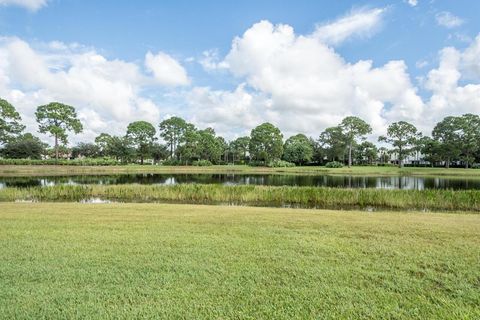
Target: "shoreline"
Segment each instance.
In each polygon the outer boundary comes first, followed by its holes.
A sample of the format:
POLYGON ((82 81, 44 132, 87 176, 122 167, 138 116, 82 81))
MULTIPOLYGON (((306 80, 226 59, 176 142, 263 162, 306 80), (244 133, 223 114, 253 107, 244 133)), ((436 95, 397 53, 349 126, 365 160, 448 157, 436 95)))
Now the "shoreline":
POLYGON ((317 166, 310 166, 285 168, 252 167, 244 165, 218 165, 206 167, 186 166, 139 165, 105 166, 81 166, 59 165, 0 165, 0 177, 45 176, 66 176, 89 175, 144 174, 252 174, 303 175, 340 175, 363 176, 414 176, 459 178, 480 179, 480 169, 444 168, 407 167, 401 168, 395 167, 365 166, 337 168, 329 168, 317 166))

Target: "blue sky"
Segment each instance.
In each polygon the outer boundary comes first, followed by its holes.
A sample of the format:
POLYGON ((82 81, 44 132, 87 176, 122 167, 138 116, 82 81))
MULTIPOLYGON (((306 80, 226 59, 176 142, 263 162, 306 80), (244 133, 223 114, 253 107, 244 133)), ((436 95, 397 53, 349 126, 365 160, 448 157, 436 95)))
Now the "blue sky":
POLYGON ((390 1, 158 1, 0 0, 0 53, 4 52, 8 66, 0 67, 0 93, 17 106, 32 132, 36 129, 32 116, 36 106, 51 99, 61 100, 76 106, 87 125, 87 131, 77 139, 90 139, 102 131, 115 130, 119 135, 128 121, 143 118, 155 122, 174 114, 182 116, 200 126, 212 126, 220 133, 230 137, 248 133, 252 126, 264 121, 272 121, 287 133, 304 132, 314 136, 346 115, 355 114, 373 122, 375 134, 380 134, 387 123, 396 120, 409 120, 427 132, 440 117, 451 113, 480 112, 478 78, 480 71, 479 60, 475 56, 478 44, 480 1, 404 0, 390 1), (117 93, 127 101, 121 103, 108 97, 117 93), (33 75, 27 75, 26 68, 38 68, 33 75), (345 96, 340 97, 342 91, 331 93, 343 85, 345 96), (232 47, 235 37, 239 37, 237 49, 232 47), (308 45, 302 45, 302 38, 308 38, 308 45), (326 60, 337 68, 331 70, 326 60), (358 62, 372 61, 368 66, 358 62))

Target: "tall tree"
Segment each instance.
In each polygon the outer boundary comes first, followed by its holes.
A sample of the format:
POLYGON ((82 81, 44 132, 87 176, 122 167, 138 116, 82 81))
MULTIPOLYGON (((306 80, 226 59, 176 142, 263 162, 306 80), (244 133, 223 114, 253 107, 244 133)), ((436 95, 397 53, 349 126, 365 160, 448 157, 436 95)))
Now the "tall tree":
POLYGON ((214 139, 216 139, 216 143, 221 151, 222 156, 224 163, 228 163, 228 158, 229 146, 226 140, 221 136, 218 136, 214 139))
POLYGON ((14 107, 9 102, 5 100, 0 98, 0 144, 6 143, 10 141, 18 135, 24 130, 25 126, 20 123, 21 119, 19 114, 14 107))
POLYGON ((356 158, 360 163, 372 164, 378 157, 378 150, 376 146, 372 143, 368 141, 365 141, 360 144, 357 145, 356 158))
POLYGON ((151 154, 155 162, 157 163, 161 160, 164 160, 168 158, 170 154, 168 149, 165 145, 157 143, 154 143, 151 149, 151 154))
POLYGON ((170 149, 170 156, 172 159, 181 141, 183 136, 188 128, 187 122, 183 119, 179 117, 172 117, 163 121, 159 125, 160 135, 170 149))
POLYGON ((323 163, 325 156, 325 152, 321 145, 319 141, 311 137, 309 137, 309 142, 312 148, 313 153, 312 156, 312 161, 317 164, 319 164, 323 163))
POLYGON ((53 102, 46 105, 39 106, 35 114, 37 122, 39 123, 39 132, 44 133, 48 133, 54 137, 55 141, 54 145, 55 151, 55 157, 58 161, 58 150, 59 140, 64 144, 68 144, 68 137, 67 132, 72 131, 76 134, 82 132, 83 128, 82 124, 78 118, 74 107, 57 102, 53 102))
POLYGON ((199 140, 200 142, 200 136, 199 132, 196 127, 192 124, 187 123, 185 129, 182 134, 181 138, 178 143, 178 146, 175 152, 180 162, 187 164, 191 161, 200 158, 200 154, 201 150, 199 140))
POLYGON ((284 145, 284 152, 283 156, 285 160, 296 164, 301 165, 306 163, 312 160, 313 152, 313 148, 308 138, 303 134, 297 134, 287 139, 284 145))
MULTIPOLYGON (((419 151, 423 156, 424 160, 429 161, 432 167, 438 162, 443 160, 444 148, 440 142, 430 137, 425 136, 419 139, 419 151)), ((448 168, 448 163, 447 166, 448 168)))
POLYGON ((223 141, 217 138, 221 137, 217 137, 214 130, 210 128, 198 131, 199 154, 198 155, 200 159, 212 161, 210 162, 214 163, 218 163, 222 156, 224 152, 224 148, 223 141))
POLYGON ((241 160, 245 161, 247 157, 247 155, 249 148, 250 137, 246 136, 242 137, 240 137, 236 139, 231 142, 231 151, 233 155, 233 161, 242 159, 241 160))
POLYGON ((399 165, 399 167, 403 167, 403 163, 407 156, 411 154, 416 150, 417 144, 418 139, 421 137, 421 133, 418 132, 416 127, 410 123, 403 121, 391 123, 387 129, 387 136, 380 136, 378 140, 381 142, 385 142, 391 144, 394 148, 392 151, 397 154, 399 165))
POLYGON ((342 130, 344 136, 346 140, 345 141, 348 147, 348 167, 351 167, 352 163, 352 152, 353 146, 357 141, 357 139, 365 140, 365 135, 366 135, 372 132, 371 126, 361 119, 357 117, 353 116, 348 117, 344 118, 339 126, 342 130))
POLYGON ((278 128, 273 125, 269 123, 263 123, 252 130, 251 133, 249 145, 249 152, 253 159, 260 161, 264 161, 267 165, 270 161, 280 159, 283 153, 283 144, 282 140, 283 136, 281 132, 278 128))
POLYGON ((155 137, 156 133, 155 127, 150 123, 145 121, 136 121, 129 124, 127 128, 127 132, 126 136, 131 139, 131 140, 136 147, 137 153, 140 157, 141 162, 142 166, 144 162, 144 158, 150 154, 153 144, 156 139, 155 137))
POLYGON ((111 136, 108 140, 108 144, 106 150, 108 156, 114 157, 117 161, 119 160, 125 163, 132 162, 135 158, 135 149, 132 144, 132 139, 126 136, 122 137, 116 136, 111 136))
POLYGON ((111 144, 111 142, 112 136, 106 133, 102 133, 94 139, 95 143, 98 147, 102 156, 110 156, 110 152, 109 148, 111 144))
POLYGON ((438 123, 435 126, 432 132, 432 136, 436 144, 434 145, 432 141, 424 141, 429 148, 429 152, 433 151, 432 147, 436 146, 435 147, 435 151, 442 159, 445 163, 445 167, 449 168, 451 161, 460 158, 461 149, 459 133, 460 127, 458 117, 448 116, 438 123))
POLYGON ((329 161, 339 160, 344 161, 345 152, 347 147, 346 143, 346 139, 341 128, 338 126, 334 127, 330 127, 326 129, 319 135, 318 143, 329 161))
POLYGON ((230 160, 231 158, 234 165, 235 163, 235 161, 241 159, 241 154, 236 148, 235 140, 232 140, 228 142, 228 151, 226 159, 226 163, 228 164, 230 160))
POLYGON ((480 116, 472 114, 465 114, 457 118, 458 124, 458 133, 460 145, 461 153, 461 159, 464 163, 466 169, 474 161, 476 153, 480 148, 480 116))

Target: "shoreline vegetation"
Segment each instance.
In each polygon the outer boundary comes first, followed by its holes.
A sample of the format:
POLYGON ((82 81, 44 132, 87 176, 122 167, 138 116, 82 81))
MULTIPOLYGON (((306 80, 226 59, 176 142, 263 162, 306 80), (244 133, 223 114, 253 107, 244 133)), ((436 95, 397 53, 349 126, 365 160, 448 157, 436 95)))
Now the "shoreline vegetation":
POLYGON ((357 189, 316 187, 272 186, 244 185, 229 186, 208 184, 152 185, 129 184, 129 185, 62 185, 44 187, 16 188, 7 187, 0 189, 0 202, 20 202, 24 201, 41 202, 78 202, 96 200, 119 202, 200 204, 246 206, 307 208, 344 210, 361 209, 371 211, 384 210, 433 211, 451 211, 480 212, 480 190, 409 190, 357 189))
POLYGON ((56 165, 0 165, 0 177, 29 176, 62 176, 85 175, 133 174, 187 174, 192 173, 199 174, 203 173, 210 174, 284 174, 307 175, 345 175, 386 176, 438 176, 447 177, 480 178, 480 169, 451 168, 405 167, 401 168, 390 166, 358 166, 338 168, 329 168, 322 166, 303 166, 283 168, 255 167, 244 165, 218 165, 202 167, 198 166, 174 166, 152 165, 128 165, 108 166, 56 165))
POLYGON ((461 165, 465 168, 479 168, 480 146, 480 116, 470 113, 459 116, 448 116, 436 124, 430 136, 424 136, 413 124, 403 121, 391 122, 386 129, 386 134, 378 137, 381 147, 366 139, 373 131, 371 126, 361 118, 354 116, 347 116, 336 126, 325 128, 317 138, 300 133, 286 138, 276 125, 265 122, 253 128, 248 136, 239 137, 230 141, 219 135, 210 127, 201 129, 179 117, 173 116, 158 124, 158 133, 155 124, 142 120, 130 122, 124 135, 113 136, 105 132, 99 134, 93 142, 81 142, 72 148, 68 148, 68 135, 82 133, 83 125, 77 115, 75 107, 58 102, 38 106, 35 115, 39 126, 37 131, 54 137, 53 149, 32 134, 23 132, 25 128, 15 107, 0 97, 0 110, 8 122, 5 122, 0 133, 0 155, 8 160, 1 164, 26 164, 31 160, 50 163, 52 158, 65 164, 114 165, 119 162, 144 164, 146 160, 172 165, 216 165, 232 163, 254 163, 272 167, 289 167, 308 164, 324 165, 328 167, 340 167, 347 165, 395 164, 402 168, 407 162, 414 165, 429 165, 447 167, 461 165))
POLYGON ((479 297, 480 215, 464 214, 381 212, 374 213, 315 210, 159 204, 119 204, 83 205, 75 203, 0 203, 0 216, 2 293, 0 297, 0 313, 5 319, 26 318, 174 318, 217 319, 242 318, 273 319, 343 318, 360 319, 370 318, 413 319, 479 319, 479 297))

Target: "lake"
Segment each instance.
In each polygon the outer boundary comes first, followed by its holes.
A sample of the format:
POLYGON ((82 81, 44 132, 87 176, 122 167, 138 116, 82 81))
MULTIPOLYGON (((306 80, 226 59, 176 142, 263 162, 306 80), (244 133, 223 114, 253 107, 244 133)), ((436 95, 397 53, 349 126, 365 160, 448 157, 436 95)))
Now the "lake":
POLYGON ((309 175, 249 174, 125 174, 119 175, 77 176, 25 177, 0 177, 0 188, 9 187, 22 187, 64 185, 105 184, 157 184, 166 185, 192 183, 205 184, 221 184, 230 185, 245 184, 281 186, 308 186, 350 188, 410 189, 416 190, 433 189, 451 189, 458 190, 475 189, 480 190, 480 179, 437 177, 403 176, 387 176, 383 177, 373 176, 309 175))

